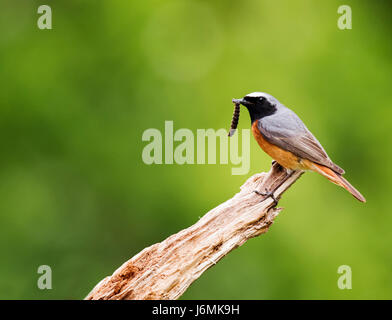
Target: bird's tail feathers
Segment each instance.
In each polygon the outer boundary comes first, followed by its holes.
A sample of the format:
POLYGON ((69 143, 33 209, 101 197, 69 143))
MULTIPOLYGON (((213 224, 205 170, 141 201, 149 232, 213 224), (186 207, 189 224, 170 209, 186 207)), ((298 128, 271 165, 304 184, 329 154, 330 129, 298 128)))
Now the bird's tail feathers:
POLYGON ((329 180, 337 185, 341 186, 342 187, 352 194, 356 199, 362 202, 366 202, 366 200, 359 191, 355 188, 345 179, 338 173, 335 172, 329 168, 315 163, 312 163, 312 169, 317 172, 324 176, 329 180))

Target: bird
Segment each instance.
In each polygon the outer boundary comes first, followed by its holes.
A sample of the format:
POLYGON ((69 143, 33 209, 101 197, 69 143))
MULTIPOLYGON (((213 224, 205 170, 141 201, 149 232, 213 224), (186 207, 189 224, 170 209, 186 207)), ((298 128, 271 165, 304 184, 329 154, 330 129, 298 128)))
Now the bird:
POLYGON ((330 158, 320 143, 295 113, 281 103, 274 97, 268 93, 260 92, 253 92, 240 99, 232 99, 235 106, 229 137, 233 135, 237 127, 239 118, 240 109, 240 105, 245 106, 249 112, 251 121, 251 130, 254 137, 261 148, 280 165, 289 170, 304 170, 317 172, 335 184, 342 187, 352 194, 355 198, 361 202, 366 202, 365 197, 342 176, 345 172, 342 168, 335 164, 330 158))

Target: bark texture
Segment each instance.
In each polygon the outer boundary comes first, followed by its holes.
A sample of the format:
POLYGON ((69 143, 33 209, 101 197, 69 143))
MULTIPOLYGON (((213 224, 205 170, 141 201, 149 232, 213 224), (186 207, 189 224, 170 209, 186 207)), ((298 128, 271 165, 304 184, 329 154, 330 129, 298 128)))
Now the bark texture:
POLYGON ((163 299, 177 299, 184 293, 186 289, 208 269, 214 265, 230 252, 250 239, 268 231, 275 218, 282 209, 277 207, 273 197, 278 200, 284 192, 302 175, 303 171, 288 172, 275 162, 269 172, 257 174, 248 179, 235 196, 207 213, 195 224, 169 237, 163 241, 146 248, 126 262, 112 274, 98 283, 85 299, 94 300, 163 299), (254 192, 256 190, 264 194, 266 190, 272 192, 274 196, 262 196, 254 192))

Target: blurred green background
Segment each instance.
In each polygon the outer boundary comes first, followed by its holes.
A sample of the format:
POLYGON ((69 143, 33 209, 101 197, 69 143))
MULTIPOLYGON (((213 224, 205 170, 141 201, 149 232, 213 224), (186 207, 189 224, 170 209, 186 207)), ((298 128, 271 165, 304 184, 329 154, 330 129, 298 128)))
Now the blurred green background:
MULTIPOLYGON (((391 105, 392 46, 391 41, 392 7, 388 1, 259 1, 255 0, 233 1, 118 1, 62 1, 0 0, 0 140, 0 299, 81 299, 102 279, 139 251, 196 222, 200 216, 238 192, 240 185, 252 174, 269 169, 271 160, 251 139, 251 172, 244 176, 231 176, 231 165, 145 165, 141 157, 143 148, 142 133, 149 128, 164 129, 164 120, 173 120, 175 129, 229 128, 233 107, 231 100, 254 91, 269 92, 297 113, 322 143, 333 160, 346 170, 346 178, 364 194, 368 202, 362 205, 342 189, 313 173, 307 173, 284 196, 280 203, 285 209, 267 234, 252 240, 230 254, 193 284, 184 295, 183 299, 392 299, 391 205, 387 202, 392 190, 391 105), (53 30, 39 30, 37 7, 48 3, 52 8, 53 30), (339 30, 337 7, 346 3, 352 7, 352 30, 339 30), (38 290, 39 265, 50 265, 53 272, 53 290, 38 290), (352 267, 352 290, 339 290, 337 269, 341 264, 352 267)), ((243 111, 239 129, 249 128, 249 115, 243 111)))

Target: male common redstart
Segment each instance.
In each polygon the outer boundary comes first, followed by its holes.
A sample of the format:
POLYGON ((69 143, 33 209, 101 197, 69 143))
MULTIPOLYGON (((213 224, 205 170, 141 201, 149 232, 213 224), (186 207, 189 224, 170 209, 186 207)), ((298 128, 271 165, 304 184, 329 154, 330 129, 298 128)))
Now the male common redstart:
POLYGON ((332 182, 344 188, 348 191, 357 199, 362 202, 366 202, 366 199, 346 180, 342 177, 344 170, 333 163, 319 142, 295 113, 283 105, 274 97, 266 93, 254 92, 241 99, 232 99, 235 104, 235 109, 229 136, 233 135, 237 126, 239 117, 240 103, 248 109, 251 118, 252 128, 252 132, 256 140, 262 149, 282 166, 291 170, 312 170, 324 176, 332 182))

